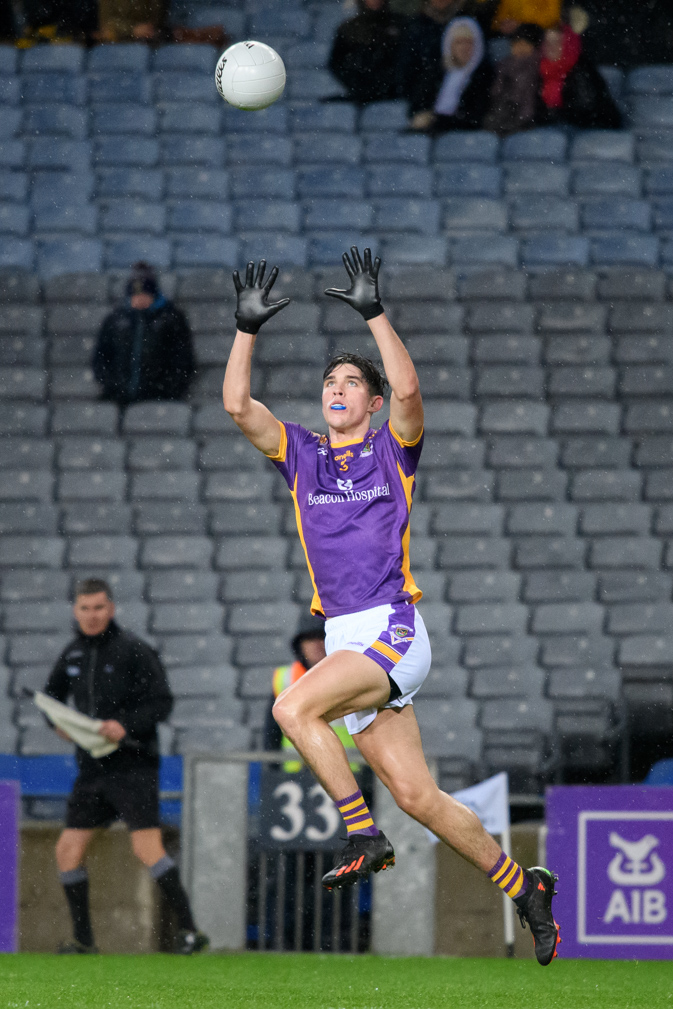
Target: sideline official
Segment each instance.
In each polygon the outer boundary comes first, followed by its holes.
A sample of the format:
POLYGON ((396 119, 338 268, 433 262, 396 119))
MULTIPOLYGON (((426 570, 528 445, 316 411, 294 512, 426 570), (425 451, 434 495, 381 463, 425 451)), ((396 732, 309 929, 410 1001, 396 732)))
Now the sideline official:
POLYGON ((71 697, 78 711, 104 721, 99 733, 119 746, 117 750, 97 760, 79 746, 76 751, 79 773, 68 801, 66 825, 56 845, 56 859, 73 923, 74 941, 59 948, 62 953, 97 953, 90 918, 88 875, 83 860, 95 829, 106 826, 119 817, 127 823, 135 855, 146 865, 176 915, 179 930, 174 952, 189 954, 205 948, 208 938, 196 929, 188 900, 176 866, 162 844, 159 816, 159 757, 157 725, 169 716, 173 702, 165 672, 156 652, 133 634, 124 631, 114 622, 115 606, 107 582, 94 578, 78 583, 73 611, 79 630, 58 659, 46 684, 45 693, 64 703, 71 697))

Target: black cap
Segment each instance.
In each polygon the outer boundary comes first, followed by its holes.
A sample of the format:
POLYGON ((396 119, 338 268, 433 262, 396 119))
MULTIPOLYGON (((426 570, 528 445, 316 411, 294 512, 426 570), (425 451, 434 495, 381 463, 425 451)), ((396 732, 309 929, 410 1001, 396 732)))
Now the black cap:
POLYGON ((538 25, 531 23, 522 23, 516 29, 510 37, 511 41, 520 40, 528 42, 536 48, 540 46, 544 37, 544 32, 538 25))
POLYGON ((145 293, 157 296, 159 290, 155 271, 152 266, 142 260, 133 265, 127 285, 126 292, 129 297, 138 294, 145 293))

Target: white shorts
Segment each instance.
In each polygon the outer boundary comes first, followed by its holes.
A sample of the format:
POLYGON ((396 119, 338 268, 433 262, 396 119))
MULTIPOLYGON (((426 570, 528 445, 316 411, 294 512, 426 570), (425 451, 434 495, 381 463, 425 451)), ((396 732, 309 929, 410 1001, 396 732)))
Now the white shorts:
MULTIPOLYGON (((328 619, 326 623, 325 647, 327 656, 342 649, 365 654, 382 667, 391 681, 391 696, 385 708, 401 708, 409 704, 428 674, 431 662, 431 648, 423 620, 413 604, 401 603, 374 607, 369 609, 328 619)), ((375 719, 378 709, 369 708, 345 716, 344 721, 350 734, 354 735, 362 731, 375 719)))

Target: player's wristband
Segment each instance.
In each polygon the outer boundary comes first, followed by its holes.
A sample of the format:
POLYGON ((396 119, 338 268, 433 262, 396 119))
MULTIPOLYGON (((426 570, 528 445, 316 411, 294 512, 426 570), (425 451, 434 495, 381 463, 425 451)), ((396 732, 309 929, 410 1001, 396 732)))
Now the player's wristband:
POLYGON ((384 313, 384 308, 379 301, 377 304, 363 310, 362 311, 363 318, 367 321, 369 321, 379 316, 384 313))

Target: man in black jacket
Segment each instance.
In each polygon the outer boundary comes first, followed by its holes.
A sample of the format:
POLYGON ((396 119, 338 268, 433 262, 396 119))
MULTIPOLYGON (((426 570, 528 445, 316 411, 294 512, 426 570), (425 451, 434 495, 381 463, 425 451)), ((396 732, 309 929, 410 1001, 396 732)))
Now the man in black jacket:
POLYGON ((92 361, 94 376, 102 388, 103 398, 123 405, 150 400, 180 400, 186 395, 195 370, 191 333, 186 316, 160 292, 154 270, 147 263, 139 262, 133 266, 126 290, 128 300, 111 312, 103 321, 92 361))
POLYGON ((74 941, 61 947, 61 953, 96 953, 90 917, 87 870, 82 863, 95 829, 106 826, 118 816, 128 824, 134 853, 148 868, 176 915, 179 932, 175 948, 177 953, 194 953, 207 946, 208 938, 196 929, 187 896, 174 863, 163 847, 159 823, 159 762, 157 724, 169 716, 173 702, 165 672, 156 652, 135 636, 122 630, 114 621, 115 609, 109 586, 101 579, 87 579, 77 586, 74 614, 79 630, 55 663, 44 692, 63 703, 72 698, 76 709, 103 722, 99 733, 119 746, 117 750, 97 760, 78 746, 76 751, 79 773, 68 801, 66 825, 56 845, 56 859, 73 922, 74 941))

